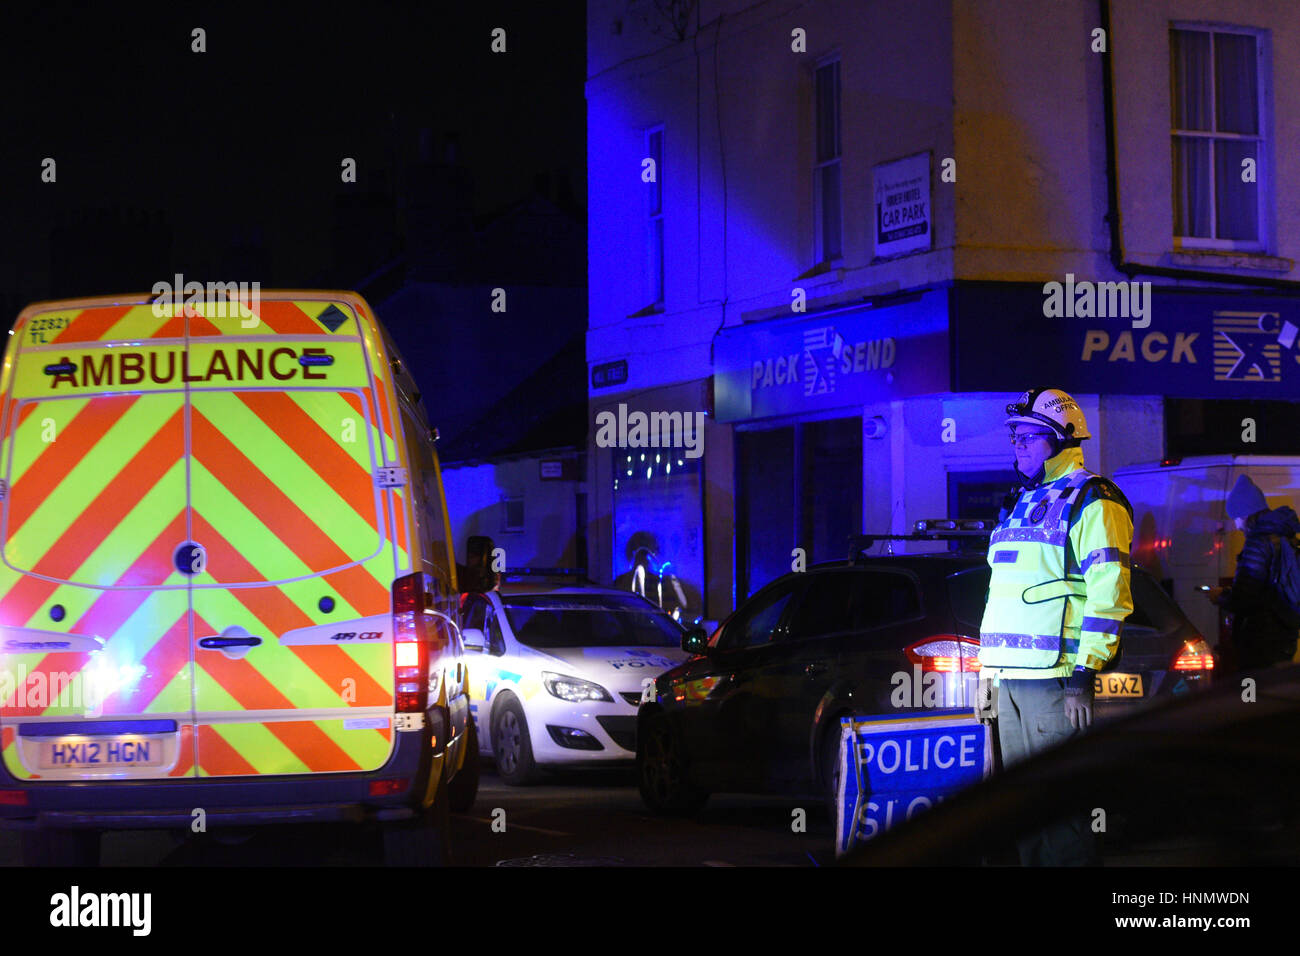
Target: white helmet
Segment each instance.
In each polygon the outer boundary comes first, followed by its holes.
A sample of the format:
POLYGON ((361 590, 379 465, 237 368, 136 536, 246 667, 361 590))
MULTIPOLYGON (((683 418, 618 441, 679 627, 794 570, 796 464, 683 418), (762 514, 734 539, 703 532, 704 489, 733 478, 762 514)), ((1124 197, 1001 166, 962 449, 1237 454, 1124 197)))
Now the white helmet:
POLYGON ((1085 417, 1077 402, 1068 394, 1058 389, 1030 389, 1023 393, 1019 401, 1006 405, 1006 413, 1010 416, 1005 422, 1009 427, 1018 424, 1041 424, 1049 426, 1061 441, 1090 439, 1085 417))

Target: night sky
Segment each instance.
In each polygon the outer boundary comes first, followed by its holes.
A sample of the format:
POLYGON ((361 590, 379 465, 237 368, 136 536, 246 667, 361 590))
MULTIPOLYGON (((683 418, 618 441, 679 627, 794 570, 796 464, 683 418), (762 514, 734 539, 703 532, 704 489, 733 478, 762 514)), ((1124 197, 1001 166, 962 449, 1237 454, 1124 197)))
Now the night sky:
POLYGON ((0 246, 0 295, 11 320, 22 305, 39 298, 146 290, 178 270, 198 279, 260 280, 264 286, 353 286, 387 256, 382 240, 401 236, 410 165, 425 152, 441 162, 449 134, 458 140, 460 161, 474 177, 473 211, 479 219, 530 194, 539 173, 567 173, 578 205, 585 204, 584 8, 582 3, 374 3, 291 7, 198 4, 191 10, 100 5, 49 7, 6 4, 0 19, 4 146, 0 153, 0 209, 5 227, 0 246), (339 254, 338 205, 362 206, 380 226, 369 247, 339 254), (359 165, 356 185, 340 182, 340 162, 350 155, 359 165), (47 155, 57 161, 57 184, 40 182, 41 162, 47 155), (508 53, 490 52, 490 30, 506 28, 508 53), (190 30, 206 28, 207 53, 192 53, 190 30))

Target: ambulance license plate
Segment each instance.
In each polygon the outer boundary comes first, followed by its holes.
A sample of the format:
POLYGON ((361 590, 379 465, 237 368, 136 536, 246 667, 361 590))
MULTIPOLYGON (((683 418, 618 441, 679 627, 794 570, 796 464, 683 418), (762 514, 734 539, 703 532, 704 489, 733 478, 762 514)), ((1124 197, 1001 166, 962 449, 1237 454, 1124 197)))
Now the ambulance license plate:
POLYGON ((1097 675, 1094 679, 1095 698, 1143 698, 1142 678, 1140 674, 1106 673, 1097 675))
POLYGON ((54 770, 148 767, 159 766, 163 763, 163 741, 160 737, 127 736, 58 738, 40 742, 40 769, 54 770))

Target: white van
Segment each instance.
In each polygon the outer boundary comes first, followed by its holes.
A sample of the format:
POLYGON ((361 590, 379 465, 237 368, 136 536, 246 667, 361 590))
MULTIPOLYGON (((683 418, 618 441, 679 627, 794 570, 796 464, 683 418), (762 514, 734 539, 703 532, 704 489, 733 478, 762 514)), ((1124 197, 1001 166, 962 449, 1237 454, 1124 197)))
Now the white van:
POLYGON ((1172 596, 1200 631, 1215 644, 1220 636, 1219 610, 1198 588, 1231 584, 1244 538, 1225 513, 1226 496, 1241 474, 1246 474, 1261 488, 1271 509, 1287 504, 1300 508, 1300 456, 1245 456, 1221 455, 1191 457, 1117 468, 1112 477, 1134 506, 1134 534, 1132 560, 1163 582, 1172 582, 1172 596))

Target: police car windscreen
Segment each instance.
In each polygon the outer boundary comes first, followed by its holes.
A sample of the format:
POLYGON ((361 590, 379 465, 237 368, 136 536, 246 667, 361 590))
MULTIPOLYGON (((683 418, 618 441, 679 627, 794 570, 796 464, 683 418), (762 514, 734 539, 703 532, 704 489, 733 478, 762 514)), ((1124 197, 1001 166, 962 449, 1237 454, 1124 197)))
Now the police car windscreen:
POLYGON ((681 629, 671 618, 649 606, 640 598, 621 599, 616 597, 563 595, 559 596, 513 596, 503 605, 514 635, 524 644, 537 648, 631 646, 680 647, 681 629))

